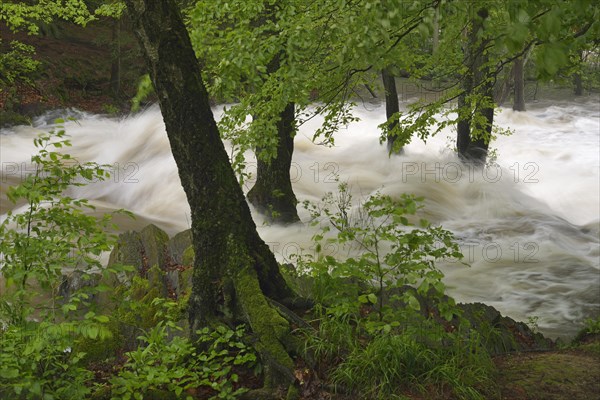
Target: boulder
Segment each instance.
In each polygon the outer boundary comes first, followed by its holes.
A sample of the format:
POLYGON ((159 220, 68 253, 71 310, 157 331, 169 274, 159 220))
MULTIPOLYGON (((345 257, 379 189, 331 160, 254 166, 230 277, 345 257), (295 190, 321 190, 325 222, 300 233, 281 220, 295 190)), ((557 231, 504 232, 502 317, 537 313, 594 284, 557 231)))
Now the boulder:
POLYGON ((191 229, 188 229, 177 234, 170 239, 168 243, 168 250, 171 260, 175 264, 182 265, 184 253, 188 247, 192 246, 192 236, 191 229))

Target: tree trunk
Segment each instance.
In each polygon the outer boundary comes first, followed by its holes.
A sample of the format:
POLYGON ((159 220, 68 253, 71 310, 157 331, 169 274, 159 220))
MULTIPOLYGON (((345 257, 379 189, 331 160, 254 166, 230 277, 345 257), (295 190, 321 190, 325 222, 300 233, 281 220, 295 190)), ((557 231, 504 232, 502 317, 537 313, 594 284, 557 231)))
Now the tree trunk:
MULTIPOLYGON (((397 90, 396 86, 395 77, 390 73, 388 69, 384 69, 382 72, 382 79, 385 93, 386 117, 389 121, 395 114, 399 112, 399 103, 397 90)), ((398 121, 393 121, 388 124, 387 146, 389 153, 401 154, 403 151, 401 143, 397 142, 397 133, 393 130, 398 126, 398 121)))
POLYGON ((487 41, 480 36, 483 28, 483 22, 488 16, 487 10, 480 9, 473 21, 468 36, 468 42, 465 48, 465 61, 468 68, 462 82, 463 94, 458 98, 459 114, 457 125, 457 148, 459 156, 463 161, 481 166, 485 164, 487 156, 493 123, 494 110, 493 101, 493 81, 490 75, 489 57, 485 49, 487 41), (479 125, 471 117, 474 112, 484 117, 483 126, 479 125), (471 105, 468 97, 474 95, 477 102, 476 106, 471 105))
POLYGON ((110 80, 111 90, 114 97, 118 98, 120 94, 121 78, 121 67, 120 44, 120 26, 121 22, 120 18, 114 20, 112 31, 112 40, 113 48, 111 52, 111 73, 110 80))
MULTIPOLYGON (((290 170, 294 145, 295 128, 294 124, 295 118, 295 105, 290 102, 280 114, 280 120, 277 125, 278 141, 276 157, 266 162, 257 157, 257 179, 254 185, 247 194, 248 200, 261 212, 267 215, 270 220, 274 222, 291 223, 299 221, 296 208, 297 200, 293 192, 290 175, 290 170)), ((256 153, 259 154, 259 148, 256 153)))
POLYGON ((189 319, 192 333, 203 326, 223 320, 248 323, 257 338, 255 346, 261 356, 265 372, 265 387, 291 387, 295 379, 293 375, 293 362, 284 347, 290 329, 288 323, 269 303, 266 296, 288 305, 294 295, 280 273, 278 264, 268 247, 258 235, 247 204, 230 164, 209 104, 209 99, 189 37, 174 0, 127 0, 126 4, 158 97, 169 140, 191 211, 193 243, 195 254, 192 290, 189 302, 189 319))
POLYGON ((513 110, 518 111, 526 111, 524 95, 524 61, 523 57, 519 57, 514 60, 513 68, 514 78, 514 95, 513 110))
POLYGON ((583 86, 581 74, 579 72, 575 72, 573 76, 574 90, 574 95, 577 96, 582 96, 583 94, 583 86))
MULTIPOLYGON (((574 94, 576 96, 582 96, 583 94, 583 83, 582 76, 580 70, 579 70, 573 74, 574 94)), ((580 63, 579 68, 581 68, 584 60, 583 54, 580 50, 579 55, 579 61, 580 63)))

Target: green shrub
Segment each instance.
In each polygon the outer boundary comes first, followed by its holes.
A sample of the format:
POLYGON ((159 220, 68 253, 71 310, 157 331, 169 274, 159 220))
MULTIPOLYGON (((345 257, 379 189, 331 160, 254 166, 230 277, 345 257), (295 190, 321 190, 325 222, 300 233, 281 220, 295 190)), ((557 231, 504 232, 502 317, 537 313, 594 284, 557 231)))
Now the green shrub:
POLYGON ((306 332, 306 349, 309 354, 328 367, 325 372, 335 384, 362 398, 391 398, 409 390, 430 391, 434 390, 451 391, 460 398, 477 399, 483 398, 475 388, 488 380, 494 366, 477 333, 466 329, 459 331, 450 321, 461 316, 452 299, 446 296, 442 273, 434 264, 441 258, 461 259, 462 255, 450 232, 417 218, 421 199, 406 195, 397 200, 376 193, 354 210, 349 187, 341 183, 338 195, 328 193, 321 204, 305 204, 321 231, 314 236, 317 252, 316 257, 299 258, 297 273, 311 276, 313 297, 321 304, 315 310, 318 326, 317 332, 306 332), (427 314, 420 306, 427 301, 427 314), (335 248, 336 254, 322 254, 335 248))
MULTIPOLYGON (((93 295, 108 288, 94 285, 85 285, 64 298, 59 290, 66 274, 77 274, 84 281, 92 279, 91 270, 101 268, 99 257, 102 252, 109 250, 114 238, 105 232, 112 226, 110 214, 98 219, 85 213, 94 207, 86 201, 69 197, 68 188, 85 185, 85 181, 100 180, 108 176, 103 167, 95 163, 80 164, 69 155, 53 151, 71 145, 61 126, 55 131, 41 135, 33 141, 39 152, 30 159, 35 166, 35 172, 25 177, 19 185, 8 189, 7 196, 15 204, 25 204, 25 210, 20 213, 7 212, 7 217, 0 225, 0 269, 4 279, 5 287, 0 294, 0 398, 46 399, 81 399, 91 392, 86 383, 92 375, 83 368, 82 359, 86 353, 74 349, 84 340, 103 340, 111 335, 105 324, 110 320, 106 315, 98 315, 89 308, 93 295)), ((103 273, 110 274, 118 271, 104 269, 103 273)))
MULTIPOLYGON (((203 387, 210 389, 214 394, 209 398, 233 399, 246 391, 242 388, 234 389, 234 384, 239 380, 232 367, 240 365, 252 365, 256 360, 256 356, 243 341, 244 327, 240 326, 234 330, 221 326, 213 330, 206 328, 197 332, 197 340, 195 344, 186 337, 174 336, 174 332, 181 329, 173 321, 167 318, 148 330, 147 334, 139 337, 143 344, 133 351, 127 353, 128 361, 118 375, 110 380, 113 399, 133 399, 140 400, 161 392, 172 393, 179 399, 192 399, 193 390, 203 387)), ((177 307, 175 303, 159 300, 167 308, 177 307)))
POLYGON ((352 196, 347 184, 340 184, 338 196, 328 193, 319 205, 304 203, 313 218, 313 225, 321 225, 321 231, 312 238, 316 242, 317 256, 313 259, 300 259, 299 269, 314 277, 314 295, 319 302, 332 306, 358 309, 368 307, 374 311, 368 315, 365 322, 367 330, 371 333, 381 330, 389 332, 406 312, 406 307, 397 307, 402 304, 415 311, 420 311, 419 297, 426 297, 435 301, 440 313, 445 319, 450 320, 456 311, 453 300, 444 296, 445 286, 442 280, 443 274, 435 265, 436 260, 454 258, 459 260, 463 257, 451 232, 431 225, 424 219, 418 219, 418 227, 412 222, 421 206, 422 199, 406 195, 397 200, 378 194, 372 196, 356 209, 352 209, 352 196), (333 245, 337 251, 337 255, 323 255, 324 250, 333 245), (406 290, 410 285, 416 290, 406 290), (339 258, 339 254, 349 256, 339 258))

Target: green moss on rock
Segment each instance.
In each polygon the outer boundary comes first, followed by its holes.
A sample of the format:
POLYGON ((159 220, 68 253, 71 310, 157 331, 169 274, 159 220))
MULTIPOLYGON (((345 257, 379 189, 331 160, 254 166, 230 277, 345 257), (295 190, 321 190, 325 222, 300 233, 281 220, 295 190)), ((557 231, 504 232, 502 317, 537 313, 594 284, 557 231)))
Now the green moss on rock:
POLYGON ((182 264, 185 266, 192 266, 194 265, 195 255, 194 249, 192 245, 188 246, 183 253, 182 258, 182 264))

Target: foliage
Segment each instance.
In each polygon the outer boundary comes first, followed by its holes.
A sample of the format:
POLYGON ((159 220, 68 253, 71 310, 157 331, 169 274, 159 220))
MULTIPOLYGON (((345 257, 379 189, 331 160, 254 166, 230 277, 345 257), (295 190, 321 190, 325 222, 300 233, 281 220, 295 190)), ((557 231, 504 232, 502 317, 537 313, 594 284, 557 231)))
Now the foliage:
MULTIPOLYGON (((13 33, 24 31, 31 35, 38 35, 43 33, 42 27, 52 24, 59 20, 68 21, 83 26, 97 19, 96 15, 103 16, 120 17, 124 9, 124 4, 117 2, 99 4, 98 9, 91 11, 88 5, 89 1, 79 0, 59 0, 11 1, 0 1, 0 23, 5 24, 13 33)), ((40 63, 32 58, 35 51, 33 47, 18 41, 12 41, 10 45, 11 51, 0 53, 0 92, 11 86, 17 81, 31 83, 32 73, 38 69, 40 63)))
MULTIPOLYGON (((399 323, 397 301, 406 304, 417 312, 420 308, 418 296, 429 296, 441 300, 446 286, 442 283, 443 273, 435 267, 435 261, 444 258, 462 259, 462 255, 450 232, 440 227, 431 226, 426 220, 420 219, 418 228, 412 222, 421 206, 419 202, 423 199, 403 194, 399 200, 379 194, 373 195, 356 210, 352 210, 352 197, 348 184, 342 183, 336 198, 332 193, 325 194, 321 205, 305 203, 313 218, 313 225, 324 222, 319 233, 313 237, 319 257, 301 267, 315 276, 315 288, 318 294, 318 300, 326 304, 342 304, 346 307, 373 306, 376 311, 366 327, 370 333, 380 330, 388 332, 399 323), (341 260, 332 255, 323 256, 318 253, 332 243, 339 252, 343 252, 349 256, 341 260), (407 285, 414 285, 417 290, 405 290, 407 285), (345 281, 342 287, 334 287, 345 281)), ((439 301, 439 312, 448 321, 453 315, 453 300, 439 301)))
POLYGON ((594 319, 595 318, 589 318, 584 321, 584 325, 585 329, 586 332, 592 334, 600 334, 600 316, 599 316, 594 319))
POLYGON ((0 396, 8 398, 16 397, 30 399, 81 399, 90 393, 90 388, 85 385, 86 381, 90 379, 91 373, 83 368, 79 363, 84 353, 71 354, 72 337, 64 333, 61 325, 49 324, 45 323, 34 329, 26 330, 16 326, 9 327, 0 333, 0 396))
MULTIPOLYGON (((234 385, 238 380, 238 376, 233 370, 234 366, 251 365, 256 361, 255 353, 243 342, 244 326, 239 326, 234 330, 221 326, 213 330, 205 328, 197 332, 196 343, 185 337, 173 335, 177 330, 181 330, 174 320, 167 317, 138 338, 145 343, 127 354, 128 360, 119 374, 110 380, 113 399, 143 399, 145 395, 162 390, 173 393, 179 398, 194 398, 191 394, 196 388, 206 387, 215 392, 211 398, 232 399, 245 392, 243 388, 234 389, 234 385)), ((176 307, 175 303, 157 299, 165 309, 176 307)), ((169 311, 164 316, 169 315, 169 311)))
POLYGON ((332 380, 365 398, 387 399, 402 390, 410 388, 414 391, 432 391, 431 386, 437 387, 440 392, 449 387, 459 399, 484 399, 475 387, 488 384, 493 366, 490 358, 477 339, 472 338, 468 339, 462 338, 459 333, 447 333, 441 327, 425 323, 417 328, 413 326, 400 333, 376 335, 364 345, 353 348, 351 352, 332 372, 332 380))
POLYGON ((365 83, 373 83, 382 60, 413 52, 390 52, 393 43, 417 28, 427 6, 415 5, 409 13, 405 2, 395 0, 384 4, 368 0, 359 4, 335 1, 309 2, 294 0, 280 2, 257 0, 233 0, 225 2, 198 1, 186 10, 188 27, 210 94, 220 100, 238 102, 226 110, 220 124, 222 135, 234 145, 231 157, 236 172, 244 179, 244 151, 259 148, 258 157, 267 162, 275 155, 277 141, 276 126, 281 112, 289 102, 296 105, 296 122, 298 127, 318 115, 323 116, 324 121, 314 134, 312 139, 323 144, 333 144, 335 133, 343 126, 357 119, 352 115, 353 95, 358 87, 365 83))
POLYGON ((89 312, 82 321, 57 323, 46 321, 40 323, 30 322, 25 325, 12 325, 0 330, 0 398, 11 398, 15 397, 27 399, 51 399, 62 400, 83 398, 92 391, 87 383, 91 378, 91 372, 84 368, 82 360, 85 356, 84 352, 73 350, 81 340, 99 341, 110 336, 110 332, 105 325, 108 320, 107 316, 99 316, 89 312))
POLYGON ((109 214, 98 219, 85 213, 95 208, 87 200, 73 198, 68 194, 71 187, 84 186, 87 182, 104 179, 109 176, 103 166, 90 162, 82 164, 68 154, 52 151, 72 145, 61 125, 51 132, 42 134, 33 141, 39 152, 30 159, 36 171, 24 177, 20 184, 7 190, 7 196, 14 204, 26 202, 26 211, 16 214, 10 211, 0 225, 0 247, 2 272, 8 291, 3 297, 0 319, 8 325, 22 324, 35 312, 37 317, 45 316, 54 321, 61 313, 65 315, 89 303, 90 293, 80 292, 73 295, 68 299, 62 299, 59 292, 64 273, 70 274, 81 273, 84 281, 90 279, 89 270, 101 267, 99 256, 109 249, 114 236, 107 233, 108 228, 114 228, 109 214), (45 295, 38 290, 30 290, 34 285, 48 292, 51 301, 42 308, 33 306, 32 297, 45 295))
POLYGON ((12 31, 25 30, 30 34, 39 34, 39 22, 49 23, 57 19, 69 20, 84 26, 89 22, 94 19, 87 6, 83 0, 76 0, 58 1, 54 0, 52 1, 19 2, 3 1, 0 5, 0 21, 3 21, 12 31))
POLYGON ((14 84, 15 81, 19 80, 28 81, 30 75, 38 68, 40 63, 37 61, 32 59, 31 56, 34 52, 33 47, 17 41, 12 41, 10 44, 10 51, 0 53, 0 88, 14 84))
MULTIPOLYGON (((422 52, 417 69, 410 75, 417 85, 421 85, 418 80, 423 77, 437 78, 444 85, 435 91, 439 93, 434 102, 418 102, 391 118, 400 122, 391 134, 398 136, 397 146, 405 145, 414 136, 425 139, 438 133, 443 127, 455 125, 459 121, 469 121, 472 139, 482 138, 488 143, 494 139, 481 112, 488 108, 495 108, 495 99, 481 89, 487 85, 494 85, 498 77, 514 59, 533 52, 538 78, 548 80, 556 77, 559 72, 571 67, 573 55, 597 42, 600 36, 599 7, 593 2, 585 0, 576 3, 559 3, 549 0, 540 0, 525 2, 510 2, 490 0, 479 2, 441 2, 439 6, 439 21, 440 43, 436 50, 422 52), (475 69, 472 57, 482 57, 488 59, 475 69), (449 120, 441 122, 435 118, 436 114, 450 116, 449 120), (463 85, 468 77, 475 77, 471 87, 463 85), (455 100, 463 96, 465 100, 456 104, 455 100), (468 30, 475 30, 469 40, 468 30), (483 21, 478 14, 487 15, 483 21)), ((422 23, 432 26, 433 20, 427 17, 422 23)), ((381 140, 385 140, 388 132, 384 132, 381 140)), ((511 131, 499 131, 501 135, 511 131)))
POLYGON ((148 74, 141 76, 138 86, 138 89, 136 94, 132 100, 131 110, 135 112, 140 110, 140 106, 143 101, 153 92, 153 88, 152 83, 148 74))
POLYGON ((312 238, 316 241, 317 257, 300 259, 299 270, 313 279, 313 295, 321 305, 314 310, 319 326, 317 332, 307 332, 306 350, 318 360, 332 367, 329 373, 333 382, 365 398, 389 398, 410 387, 420 390, 430 390, 432 385, 442 390, 448 387, 460 398, 483 398, 473 387, 489 379, 492 364, 477 332, 458 332, 452 322, 459 313, 452 299, 444 296, 443 274, 435 266, 436 259, 447 258, 462 259, 451 233, 417 218, 422 200, 405 194, 396 200, 378 193, 369 198, 355 210, 349 185, 341 183, 337 194, 328 193, 320 204, 305 204, 314 219, 313 224, 321 224, 321 230, 312 238), (323 255, 333 249, 335 254, 323 255))
MULTIPOLYGON (((91 311, 84 312, 93 295, 105 289, 101 286, 87 285, 64 297, 59 289, 67 276, 77 275, 84 282, 92 280, 91 270, 100 267, 99 255, 110 248, 113 238, 105 230, 112 227, 110 214, 98 219, 84 214, 94 207, 85 200, 71 198, 68 193, 71 187, 85 185, 85 180, 103 179, 108 176, 103 167, 94 163, 79 163, 68 154, 52 151, 71 145, 62 126, 33 140, 39 152, 31 158, 36 171, 24 177, 20 184, 7 190, 7 196, 15 204, 25 204, 22 213, 9 212, 0 225, 0 268, 6 287, 0 295, 0 395, 5 396, 17 396, 29 399, 77 399, 90 393, 85 383, 91 375, 80 365, 84 352, 72 351, 83 340, 102 340, 112 335, 105 325, 110 319, 91 311)), ((117 271, 105 270, 106 275, 117 271)))

